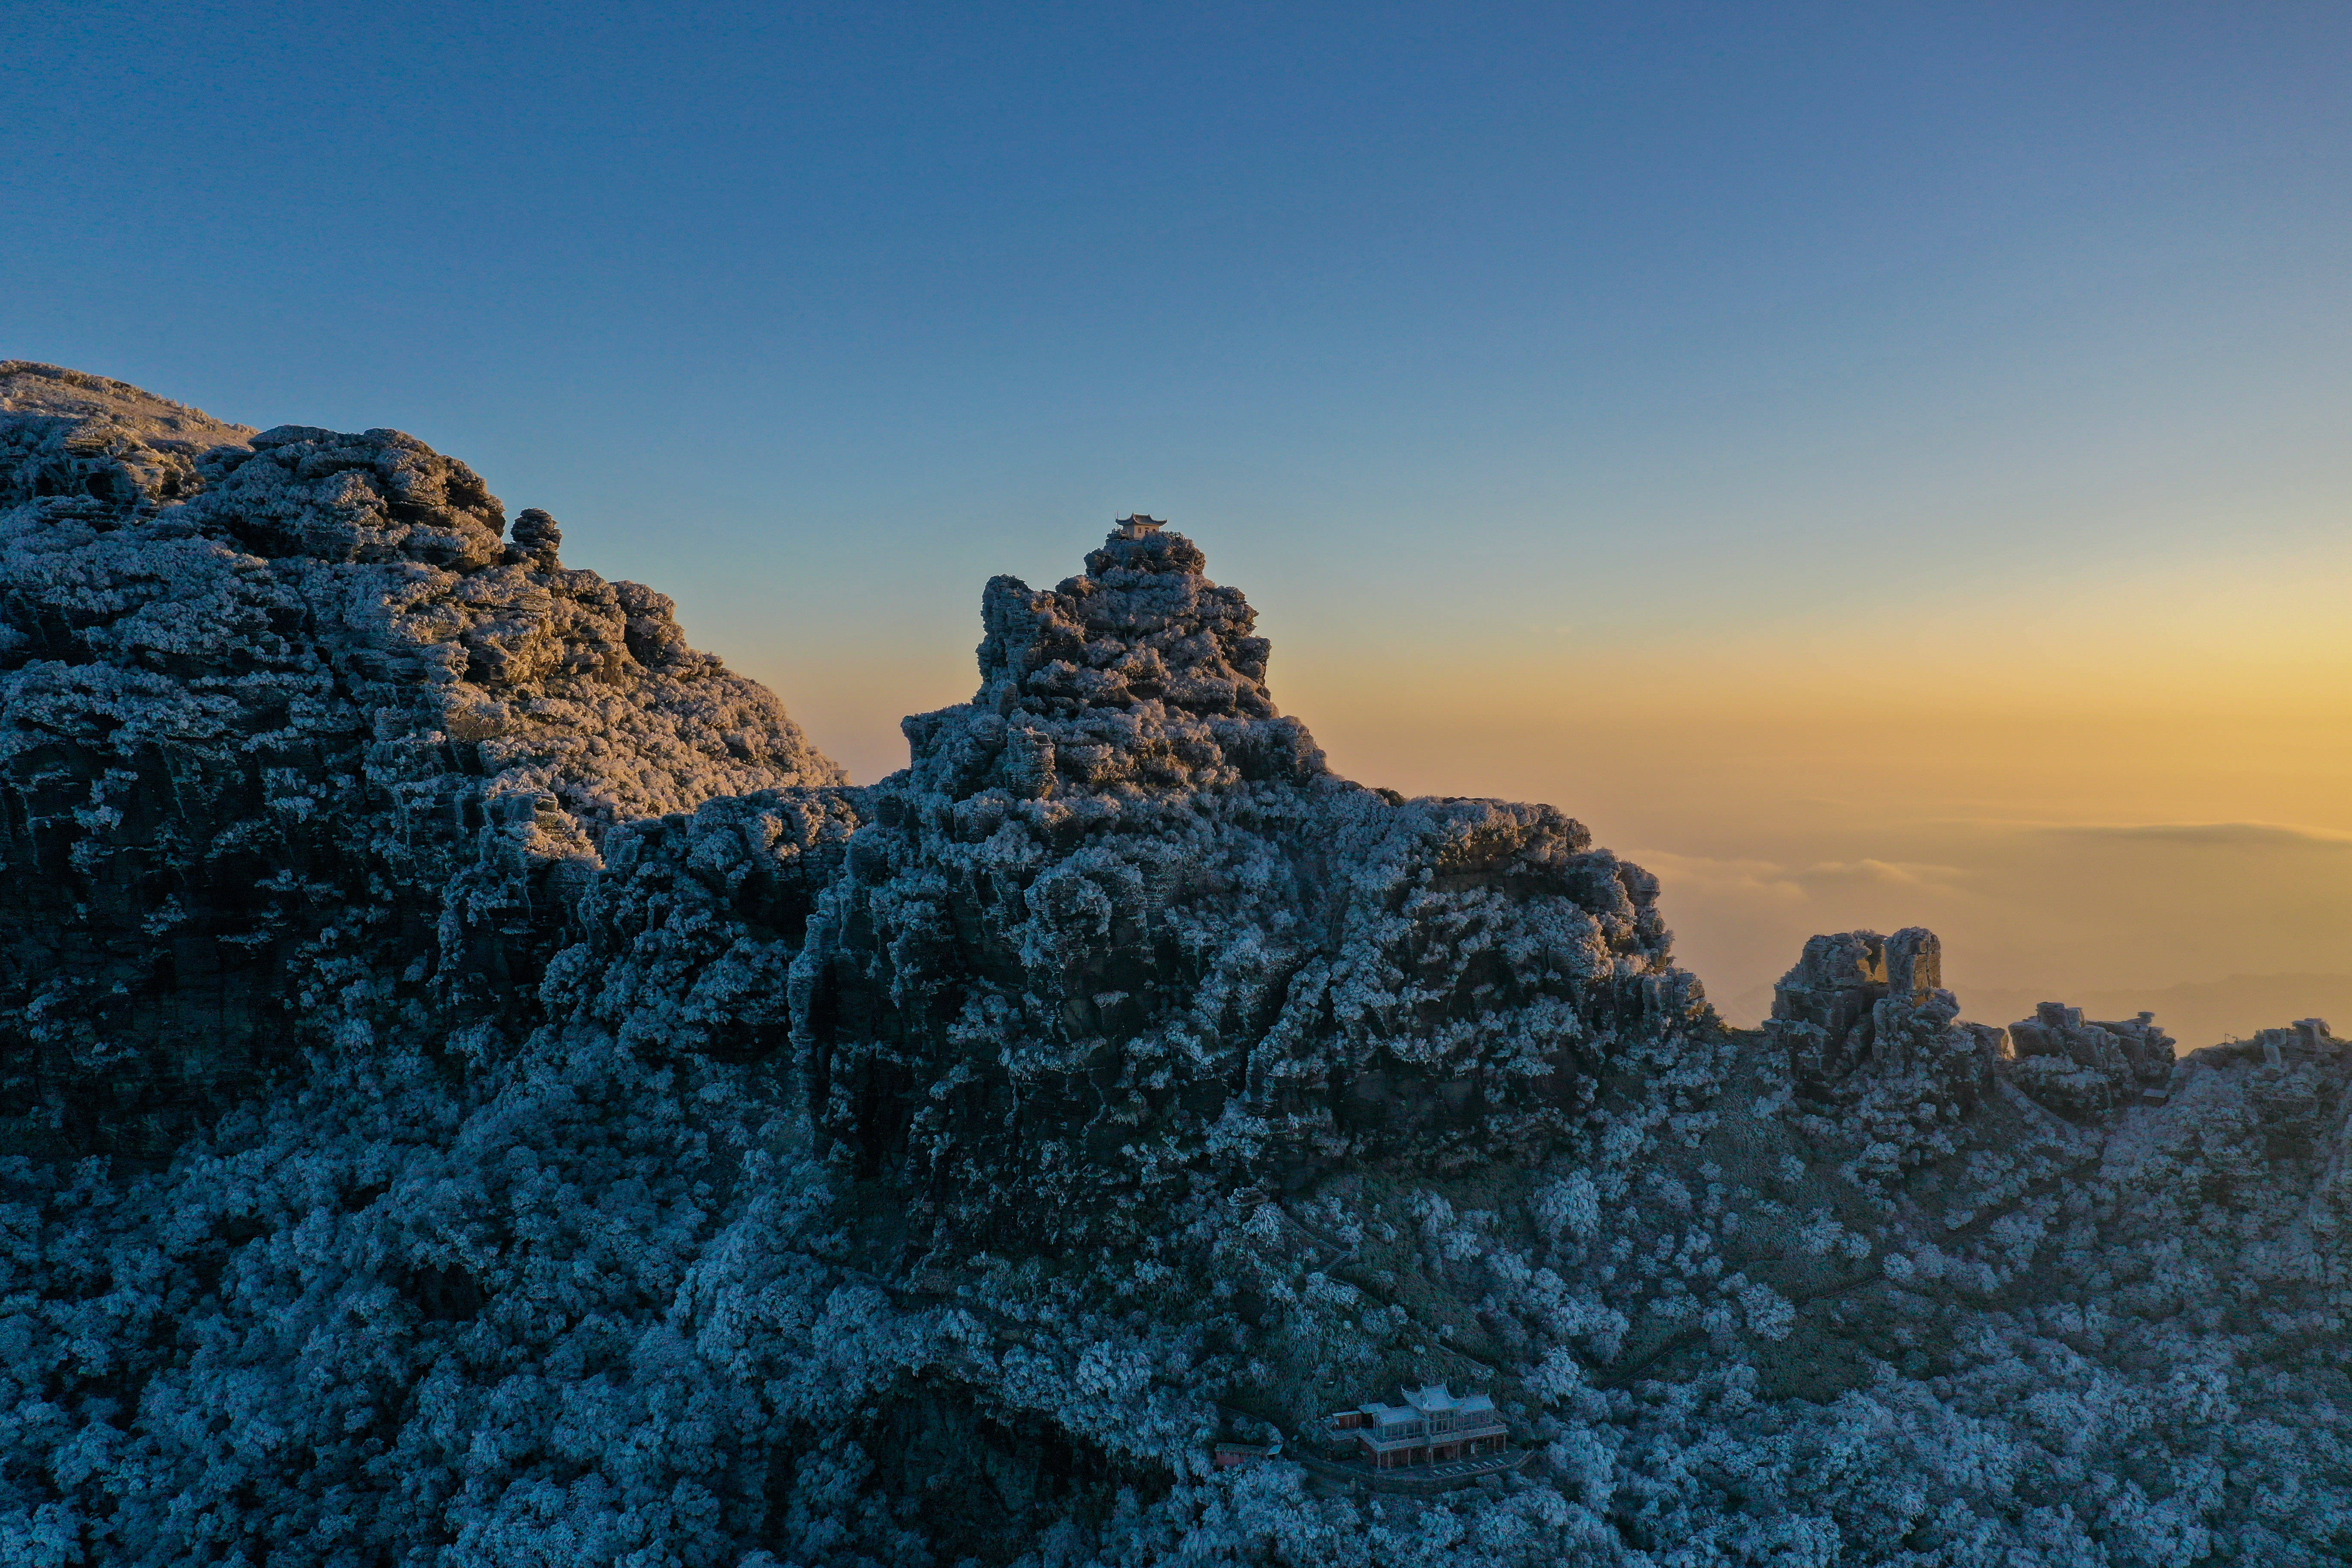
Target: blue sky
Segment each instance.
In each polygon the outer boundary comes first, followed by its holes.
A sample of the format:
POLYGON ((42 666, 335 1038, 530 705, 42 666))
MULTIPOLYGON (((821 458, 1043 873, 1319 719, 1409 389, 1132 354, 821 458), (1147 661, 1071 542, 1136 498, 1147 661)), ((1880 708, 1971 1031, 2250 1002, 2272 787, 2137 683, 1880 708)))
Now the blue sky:
MULTIPOLYGON (((1846 687, 1984 690, 1976 705, 2174 707, 2204 671, 2315 691, 2352 664, 2325 607, 2352 576, 2347 551, 2352 13, 2334 5, 47 5, 18 0, 1 19, 0 353, 113 374, 238 420, 408 428, 564 522, 569 560, 675 594, 696 639, 770 681, 862 778, 897 764, 896 716, 966 694, 979 584, 997 570, 1052 582, 1130 507, 1172 517, 1262 608, 1278 693, 1350 769, 1416 786, 1554 797, 1623 844, 1720 858, 1778 818, 1760 801, 1829 799, 1882 835, 1909 807, 2070 821, 2100 815, 2094 794, 1919 803, 1916 773, 1753 763, 1742 721, 1833 724, 1846 687), (1718 746, 1677 740, 1677 790, 1591 760, 1660 744, 1658 712, 1680 703, 1718 746), (2274 584, 2306 595, 2268 617, 2274 584)), ((2288 786, 2186 785, 2130 819, 2311 820, 2343 773, 2333 751, 2288 786)), ((1897 848, 1855 839, 1759 849, 1842 865, 1897 848)))

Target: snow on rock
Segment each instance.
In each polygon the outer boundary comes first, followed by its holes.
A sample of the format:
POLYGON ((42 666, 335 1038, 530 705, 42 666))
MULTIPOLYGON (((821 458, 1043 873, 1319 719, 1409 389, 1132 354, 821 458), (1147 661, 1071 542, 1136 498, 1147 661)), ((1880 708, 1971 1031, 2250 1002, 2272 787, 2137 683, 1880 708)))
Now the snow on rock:
POLYGON ((2053 1110, 2083 1119, 2098 1119, 2139 1096, 2160 1097, 2175 1066, 2174 1040, 2154 1026, 2153 1013, 2141 1013, 2136 1019, 2104 1023, 2084 1020, 2081 1009, 2046 1002, 2038 1005, 2035 1017, 2011 1024, 2008 1030, 2014 1058, 2009 1077, 2025 1092, 2053 1110))
POLYGON ((1839 1108, 1836 1113, 1864 1142, 1864 1167, 1884 1173, 1956 1152, 1956 1131, 1991 1085, 2000 1049, 2000 1030, 1958 1022, 1958 1002, 1941 984, 1941 942, 1925 928, 1909 928, 1887 937, 1865 931, 1813 937, 1797 964, 1776 984, 1774 1006, 1762 1032, 1782 1056, 1798 1092, 1812 1102, 1839 1108))
POLYGON ((833 1149, 858 1170, 900 1179, 943 1219, 1084 1236, 1141 1194, 1260 1180, 1294 1188, 1338 1163, 1390 1156, 1454 1164, 1540 1147, 1575 1127, 1636 1043, 1710 1027, 1699 986, 1670 963, 1653 877, 1593 846, 1585 828, 1549 808, 1476 800, 1400 800, 1332 776, 1302 724, 1276 712, 1265 682, 1269 651, 1240 592, 1206 580, 1202 552, 1184 536, 1129 522, 1087 558, 1087 572, 1044 593, 1000 576, 983 595, 980 690, 970 703, 908 720, 912 764, 869 793, 872 823, 850 842, 846 875, 814 919, 796 1008, 813 1106, 833 1149))
POLYGON ((761 690, 690 649, 659 594, 563 568, 554 518, 505 513, 471 470, 394 431, 242 430, 103 379, 16 363, 0 368, 0 1563, 812 1565, 1812 1563, 2174 1568, 2198 1563, 2341 1563, 2352 1547, 2345 1246, 2352 1228, 2352 1048, 2315 1018, 2174 1058, 2152 1018, 2101 1025, 2054 1005, 2007 1031, 1962 1023, 1927 931, 1814 938, 1758 1032, 1725 1031, 1670 954, 1654 882, 1549 806, 1401 798, 1339 780, 1272 698, 1248 606, 1181 536, 1131 519, 1054 591, 990 584, 975 700, 908 721, 909 768, 851 788, 761 690), (1331 1479, 1324 1415, 1430 1381, 1492 1398, 1525 1468, 1443 1497, 1391 1496, 1331 1479), (1213 1439, 1283 1437, 1284 1457, 1214 1471, 1213 1439))
POLYGON ((257 433, 251 427, 225 422, 121 382, 34 362, 0 361, 0 507, 42 498, 89 499, 112 506, 160 503, 180 499, 198 487, 194 459, 215 447, 243 446, 257 433))
POLYGON ((163 1156, 182 1132, 295 1049, 315 999, 360 980, 499 994, 530 976, 615 825, 768 786, 840 781, 766 690, 687 647, 662 595, 561 566, 545 513, 510 545, 500 504, 469 468, 395 431, 245 430, 101 379, 14 362, 0 373, 0 796, 6 804, 5 896, 17 912, 0 960, 0 994, 22 1023, 0 1046, 6 1142, 163 1156))

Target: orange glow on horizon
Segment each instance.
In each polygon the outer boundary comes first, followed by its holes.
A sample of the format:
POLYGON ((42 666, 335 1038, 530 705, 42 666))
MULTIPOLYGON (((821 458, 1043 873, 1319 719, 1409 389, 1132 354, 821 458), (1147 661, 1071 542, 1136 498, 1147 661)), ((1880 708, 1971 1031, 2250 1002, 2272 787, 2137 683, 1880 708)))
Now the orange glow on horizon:
MULTIPOLYGON (((2298 574, 2216 572, 2091 595, 2023 594, 1860 610, 1843 626, 1727 625, 1615 639, 1498 626, 1370 642, 1356 626, 1275 626, 1274 690, 1284 710, 1306 721, 1341 774, 1406 792, 1544 800, 1587 822, 1601 842, 1658 872, 1679 954, 1737 1021, 1754 1018, 1769 985, 1813 931, 1928 924, 1945 937, 1948 975, 1971 1016, 2002 1023, 2018 1000, 2145 996, 2191 1046, 2352 1001, 2352 629, 2326 609, 2347 575, 2334 563, 2298 574)), ((973 687, 970 660, 907 657, 770 671, 794 713, 863 780, 904 764, 896 716, 966 699, 973 687)))

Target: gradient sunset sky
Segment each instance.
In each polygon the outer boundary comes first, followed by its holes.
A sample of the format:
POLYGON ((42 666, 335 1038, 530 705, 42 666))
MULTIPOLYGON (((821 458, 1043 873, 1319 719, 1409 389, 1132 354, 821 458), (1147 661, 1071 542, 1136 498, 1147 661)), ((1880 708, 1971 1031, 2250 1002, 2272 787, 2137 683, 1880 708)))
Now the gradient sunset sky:
POLYGON ((1742 1022, 1811 931, 1931 924, 1969 1016, 2004 1023, 2036 998, 2154 1006, 2194 1045, 2352 1000, 2352 10, 2341 5, 1127 5, 22 4, 1 16, 0 353, 109 374, 244 423, 402 427, 472 463, 508 502, 556 513, 569 562, 673 594, 695 641, 763 679, 861 781, 904 763, 898 717, 970 695, 980 585, 993 572, 1057 581, 1125 510, 1171 517, 1260 608, 1276 695, 1352 777, 1408 791, 1551 800, 1661 875, 1681 954, 1742 1022))

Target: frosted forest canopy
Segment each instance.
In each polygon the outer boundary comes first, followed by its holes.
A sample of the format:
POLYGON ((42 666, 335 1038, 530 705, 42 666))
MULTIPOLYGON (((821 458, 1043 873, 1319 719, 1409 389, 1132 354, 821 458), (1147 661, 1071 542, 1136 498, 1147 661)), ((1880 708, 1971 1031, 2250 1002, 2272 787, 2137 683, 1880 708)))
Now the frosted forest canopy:
POLYGON ((908 769, 855 788, 763 689, 688 647, 663 595, 561 564, 559 526, 399 431, 237 427, 100 376, 0 363, 0 1564, 2326 1564, 2352 1557, 2345 1426, 2347 1046, 2312 1020, 2181 1056, 2147 1019, 2098 1025, 2058 1006, 2009 1029, 1961 1022, 1926 931, 1825 935, 1801 954, 1764 1030, 1728 1030, 1672 957, 1654 881, 1549 806, 1398 796, 1334 777, 1301 723, 1276 711, 1250 607, 1179 533, 1122 526, 1054 590, 988 584, 973 700, 908 720, 908 769), (1427 1500, 1364 1492, 1281 1458, 1213 1471, 1219 1435, 1309 1445, 1324 1412, 1429 1380, 1490 1395, 1532 1458, 1521 1471, 1427 1500))

